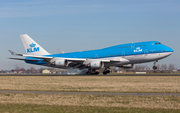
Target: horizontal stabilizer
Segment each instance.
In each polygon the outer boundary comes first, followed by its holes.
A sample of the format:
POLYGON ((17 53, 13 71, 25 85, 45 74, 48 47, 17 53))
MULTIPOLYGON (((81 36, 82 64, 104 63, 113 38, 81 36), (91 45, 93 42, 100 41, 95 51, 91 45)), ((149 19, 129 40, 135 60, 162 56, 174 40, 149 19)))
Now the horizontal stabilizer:
POLYGON ((22 54, 18 54, 10 50, 8 50, 11 54, 12 55, 23 56, 22 54))

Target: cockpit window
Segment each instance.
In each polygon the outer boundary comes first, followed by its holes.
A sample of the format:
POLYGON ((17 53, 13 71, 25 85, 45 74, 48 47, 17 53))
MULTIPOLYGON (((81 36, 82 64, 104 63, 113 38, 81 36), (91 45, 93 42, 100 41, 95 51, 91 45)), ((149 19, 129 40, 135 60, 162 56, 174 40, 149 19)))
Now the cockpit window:
POLYGON ((160 42, 158 43, 154 43, 157 45, 158 44, 162 44, 160 42))

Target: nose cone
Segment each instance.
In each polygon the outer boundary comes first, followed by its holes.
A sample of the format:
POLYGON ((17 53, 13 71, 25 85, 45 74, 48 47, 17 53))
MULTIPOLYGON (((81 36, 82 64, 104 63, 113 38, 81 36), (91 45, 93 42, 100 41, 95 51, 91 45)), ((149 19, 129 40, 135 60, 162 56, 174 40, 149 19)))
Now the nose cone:
POLYGON ((174 51, 172 48, 168 47, 167 48, 167 52, 169 52, 169 55, 168 56, 172 54, 174 51))
POLYGON ((164 52, 160 54, 160 57, 163 58, 170 56, 174 51, 174 50, 166 46, 164 46, 163 49, 164 52))
POLYGON ((169 47, 168 47, 167 51, 170 52, 172 52, 173 54, 174 50, 169 47))

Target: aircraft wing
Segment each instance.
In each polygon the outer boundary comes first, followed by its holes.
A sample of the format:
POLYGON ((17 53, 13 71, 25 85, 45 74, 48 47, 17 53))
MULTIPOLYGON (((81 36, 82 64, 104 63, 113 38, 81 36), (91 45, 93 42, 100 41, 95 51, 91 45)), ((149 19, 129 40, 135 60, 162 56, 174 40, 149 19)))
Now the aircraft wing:
POLYGON ((10 59, 16 60, 20 60, 33 61, 42 61, 39 59, 29 59, 17 58, 7 58, 10 59))
MULTIPOLYGON (((21 54, 17 54, 17 53, 10 50, 7 50, 12 54, 10 55, 15 55, 20 56, 29 57, 38 58, 46 60, 50 60, 54 58, 57 58, 55 57, 51 57, 41 56, 33 55, 21 54)), ((61 58, 58 57, 58 59, 67 59, 68 61, 81 62, 88 60, 87 59, 79 58, 65 58, 61 57, 63 58, 59 57, 61 58)), ((102 62, 110 62, 110 60, 102 60, 102 62)), ((12 57, 11 59, 13 59, 12 57)))

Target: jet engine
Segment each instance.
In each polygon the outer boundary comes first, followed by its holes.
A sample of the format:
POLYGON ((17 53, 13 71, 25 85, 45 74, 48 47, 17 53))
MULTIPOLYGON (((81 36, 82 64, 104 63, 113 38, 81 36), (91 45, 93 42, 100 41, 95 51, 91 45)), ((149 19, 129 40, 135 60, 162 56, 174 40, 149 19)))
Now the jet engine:
POLYGON ((123 65, 117 67, 128 69, 135 67, 134 66, 134 64, 126 64, 128 65, 123 65))
POLYGON ((54 64, 59 67, 67 67, 68 65, 68 61, 65 59, 59 59, 55 61, 54 64))
POLYGON ((104 63, 100 61, 96 61, 98 62, 92 62, 90 63, 90 67, 93 69, 99 69, 104 67, 104 63))

